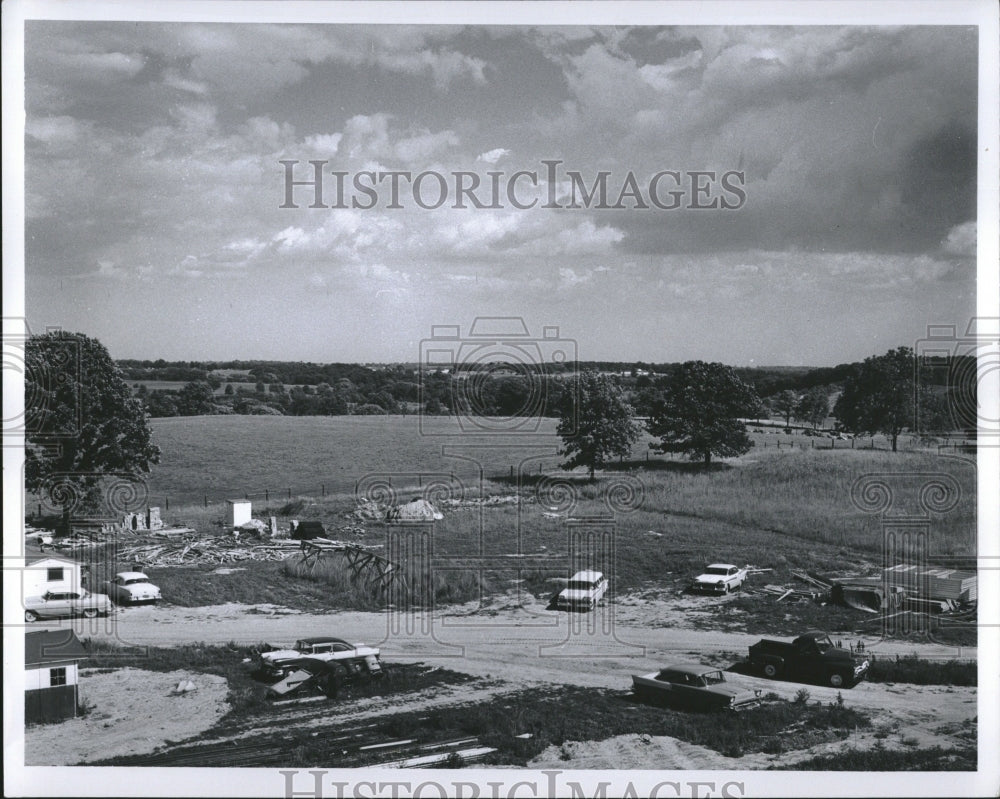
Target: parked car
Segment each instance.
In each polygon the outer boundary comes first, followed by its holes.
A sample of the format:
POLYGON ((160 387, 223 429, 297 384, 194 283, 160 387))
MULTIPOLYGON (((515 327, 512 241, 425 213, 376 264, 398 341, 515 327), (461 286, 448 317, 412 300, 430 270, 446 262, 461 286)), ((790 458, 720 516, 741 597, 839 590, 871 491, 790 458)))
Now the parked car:
POLYGON ((555 606, 559 609, 593 609, 606 594, 609 586, 607 578, 599 571, 585 570, 576 573, 568 582, 567 586, 558 593, 555 599, 555 606))
POLYGON ((761 690, 753 691, 736 687, 726 681, 725 674, 715 667, 695 664, 676 664, 645 675, 633 675, 633 690, 636 696, 642 700, 699 710, 738 710, 760 702, 761 690))
POLYGON ((298 639, 291 649, 264 649, 257 652, 256 656, 245 661, 262 679, 283 679, 289 672, 299 669, 309 661, 338 664, 336 671, 347 676, 365 674, 374 677, 382 676, 384 671, 380 658, 380 650, 361 643, 353 644, 339 638, 326 636, 298 639))
POLYGON ((121 604, 135 604, 154 603, 162 598, 159 587, 153 584, 144 573, 132 571, 118 573, 112 580, 105 581, 103 586, 108 595, 115 602, 121 604))
POLYGON ((54 539, 52 534, 46 531, 38 530, 34 530, 25 534, 25 539, 26 543, 34 544, 40 547, 52 544, 54 539))
POLYGON ((689 587, 694 591, 703 591, 718 594, 724 594, 741 588, 747 578, 747 570, 732 564, 724 564, 716 563, 708 566, 703 573, 696 577, 689 587))
POLYGON ((51 618, 72 617, 81 615, 87 618, 110 614, 114 607, 110 598, 104 594, 93 594, 84 589, 76 591, 47 592, 41 596, 25 597, 24 602, 25 610, 24 617, 26 622, 32 622, 42 618, 51 618))
POLYGON ((835 646, 826 633, 813 631, 803 634, 790 643, 775 640, 763 639, 749 648, 749 661, 752 668, 772 679, 787 679, 793 681, 821 681, 836 688, 851 687, 866 676, 870 662, 864 657, 835 646))

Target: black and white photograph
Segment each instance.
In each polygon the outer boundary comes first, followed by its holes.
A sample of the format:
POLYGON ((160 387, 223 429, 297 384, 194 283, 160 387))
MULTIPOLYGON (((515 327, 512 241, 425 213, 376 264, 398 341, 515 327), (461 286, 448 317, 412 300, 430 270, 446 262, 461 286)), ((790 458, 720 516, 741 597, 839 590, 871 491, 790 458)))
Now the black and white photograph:
POLYGON ((999 10, 990 2, 167 2, 155 3, 24 1, 3 4, 4 779, 6 796, 522 797, 995 796, 1000 792, 1000 579, 999 10))

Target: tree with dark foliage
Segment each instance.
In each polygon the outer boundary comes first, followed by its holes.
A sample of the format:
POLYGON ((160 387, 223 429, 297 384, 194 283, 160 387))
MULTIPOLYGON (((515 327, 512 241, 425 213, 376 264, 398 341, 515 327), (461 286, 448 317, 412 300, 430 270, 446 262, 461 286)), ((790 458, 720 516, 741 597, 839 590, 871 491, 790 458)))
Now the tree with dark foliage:
POLYGON ((26 343, 25 402, 27 425, 25 448, 25 484, 29 491, 43 491, 62 507, 62 530, 67 533, 74 508, 99 511, 102 480, 112 476, 137 479, 159 461, 159 448, 151 442, 151 434, 142 400, 135 398, 104 346, 98 341, 84 335, 54 331, 30 337, 26 343))
POLYGON ((720 363, 689 361, 676 368, 663 391, 653 405, 646 429, 661 442, 655 447, 662 452, 679 452, 688 454, 691 460, 702 460, 706 466, 710 464, 712 456, 733 457, 747 452, 753 445, 740 418, 753 416, 760 400, 752 386, 739 379, 732 368, 720 363))
POLYGON ((791 418, 796 412, 799 401, 798 395, 794 390, 786 389, 771 399, 771 405, 773 409, 785 419, 785 426, 789 428, 791 418))
POLYGON ((560 421, 556 431, 565 442, 561 454, 569 457, 562 467, 568 469, 583 465, 588 468, 590 480, 594 480, 595 470, 603 466, 612 457, 630 455, 632 446, 641 434, 641 428, 633 419, 634 413, 619 387, 608 376, 589 371, 580 374, 565 387, 560 399, 560 421))
POLYGON ((844 383, 843 392, 836 402, 834 413, 841 425, 851 432, 871 434, 882 433, 890 438, 893 452, 897 451, 898 437, 905 428, 915 426, 916 407, 915 370, 916 363, 913 350, 908 347, 900 347, 881 356, 871 356, 862 363, 856 365, 844 383))
POLYGON ((829 414, 829 397, 826 388, 817 386, 809 389, 799 400, 795 408, 795 418, 800 421, 806 422, 817 428, 829 414))

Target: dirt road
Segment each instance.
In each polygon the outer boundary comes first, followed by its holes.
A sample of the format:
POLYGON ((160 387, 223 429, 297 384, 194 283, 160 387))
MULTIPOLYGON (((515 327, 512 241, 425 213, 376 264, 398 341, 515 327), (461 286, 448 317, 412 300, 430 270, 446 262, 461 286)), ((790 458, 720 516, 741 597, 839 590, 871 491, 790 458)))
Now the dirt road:
MULTIPOLYGON (((672 661, 718 662, 723 667, 741 657, 760 636, 682 627, 643 628, 629 612, 609 605, 589 614, 554 613, 538 607, 508 607, 486 613, 464 611, 411 616, 347 611, 316 616, 268 606, 250 607, 232 604, 198 608, 154 607, 126 609, 112 619, 71 621, 79 636, 114 640, 124 645, 170 646, 185 643, 289 644, 299 637, 328 634, 379 646, 387 663, 419 661, 503 683, 486 694, 540 685, 571 685, 627 691, 633 674, 653 670, 672 661)), ((978 711, 975 688, 862 683, 847 691, 808 684, 811 701, 833 702, 841 692, 848 705, 871 711, 877 728, 893 730, 887 746, 951 746, 968 732, 978 711)), ((760 754, 734 761, 705 749, 669 740, 641 741, 637 738, 579 745, 541 757, 540 763, 556 760, 564 767, 599 767, 605 760, 622 762, 622 748, 630 752, 627 762, 662 762, 666 752, 677 750, 678 762, 690 762, 694 768, 762 768, 769 762, 760 754)), ((364 703, 341 715, 344 721, 437 705, 482 700, 485 688, 481 685, 450 686, 433 697, 413 696, 401 701, 364 703)), ((913 654, 930 659, 976 659, 975 648, 870 640, 865 641, 866 651, 880 657, 913 654)), ((731 673, 732 682, 792 699, 803 685, 731 673)), ((857 735, 849 745, 863 747, 874 745, 874 730, 857 735)), ((809 750, 798 753, 796 759, 813 753, 809 750)))

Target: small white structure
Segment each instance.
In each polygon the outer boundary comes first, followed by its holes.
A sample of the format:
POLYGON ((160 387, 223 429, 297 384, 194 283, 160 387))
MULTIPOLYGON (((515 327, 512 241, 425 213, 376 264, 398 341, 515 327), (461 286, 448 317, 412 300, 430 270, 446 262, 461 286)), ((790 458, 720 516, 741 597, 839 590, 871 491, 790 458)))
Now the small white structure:
POLYGON ((227 517, 226 522, 228 527, 239 527, 251 521, 252 517, 251 502, 248 500, 227 500, 227 517))
POLYGON ((88 657, 87 653, 72 630, 40 630, 25 633, 25 723, 51 722, 76 717, 79 701, 78 685, 79 675, 79 661, 88 657))
POLYGON ((54 557, 47 557, 28 561, 23 572, 23 597, 43 596, 47 591, 60 592, 79 592, 83 586, 82 565, 78 562, 66 559, 54 557))

